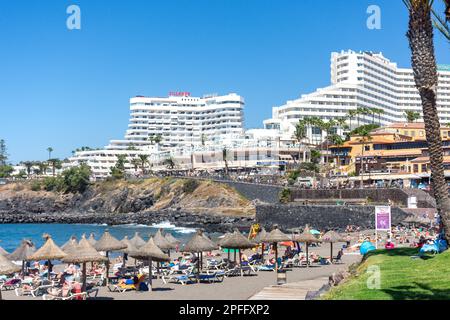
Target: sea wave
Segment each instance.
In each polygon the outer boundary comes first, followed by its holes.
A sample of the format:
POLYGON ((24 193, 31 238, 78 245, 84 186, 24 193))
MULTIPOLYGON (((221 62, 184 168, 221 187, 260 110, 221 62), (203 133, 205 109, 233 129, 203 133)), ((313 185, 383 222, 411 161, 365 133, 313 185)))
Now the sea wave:
POLYGON ((157 224, 152 224, 151 228, 162 229, 171 230, 177 233, 185 234, 194 233, 196 232, 196 230, 192 228, 180 227, 178 227, 170 222, 171 221, 165 221, 157 224))

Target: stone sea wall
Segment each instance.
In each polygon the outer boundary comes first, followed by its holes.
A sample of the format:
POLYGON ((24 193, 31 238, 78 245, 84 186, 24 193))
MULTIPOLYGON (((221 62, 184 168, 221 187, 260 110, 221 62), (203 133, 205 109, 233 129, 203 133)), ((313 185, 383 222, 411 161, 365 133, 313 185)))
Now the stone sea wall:
MULTIPOLYGON (((353 225, 358 226, 364 229, 374 229, 374 216, 375 206, 341 206, 321 205, 307 206, 291 204, 287 205, 279 204, 259 204, 257 207, 256 221, 268 229, 275 224, 279 225, 284 230, 292 228, 302 227, 307 224, 319 229, 344 229, 348 225, 353 225)), ((409 215, 399 208, 392 207, 392 223, 395 225, 400 224, 409 215)))

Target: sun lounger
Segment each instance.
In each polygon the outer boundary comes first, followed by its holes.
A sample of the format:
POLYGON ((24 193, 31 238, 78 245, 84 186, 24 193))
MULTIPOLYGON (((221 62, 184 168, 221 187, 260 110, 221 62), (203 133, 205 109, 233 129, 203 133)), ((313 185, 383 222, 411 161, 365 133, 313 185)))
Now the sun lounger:
POLYGON ((183 285, 186 285, 193 282, 192 277, 194 277, 197 275, 193 274, 172 274, 170 275, 163 275, 161 278, 164 284, 166 284, 170 282, 173 283, 179 283, 183 285))
POLYGON ((43 300, 86 300, 87 298, 87 293, 85 292, 81 292, 83 293, 79 293, 73 294, 75 293, 70 293, 66 296, 59 295, 45 294, 43 296, 43 300))
MULTIPOLYGON (((134 291, 139 291, 140 285, 144 280, 145 279, 145 275, 140 275, 137 282, 135 283, 128 283, 120 282, 120 280, 118 284, 113 284, 108 286, 109 291, 112 292, 118 292, 123 293, 127 291, 131 291, 136 290, 134 291)), ((128 280, 133 280, 131 279, 127 279, 128 280)), ((122 280, 126 280, 126 279, 125 279, 122 280)))
MULTIPOLYGON (((198 275, 199 281, 201 282, 214 283, 219 282, 219 283, 223 282, 225 273, 222 271, 223 272, 217 271, 219 272, 209 273, 202 273, 198 275)), ((190 278, 195 277, 193 278, 197 279, 197 275, 194 275, 190 278)))
POLYGON ((16 296, 22 296, 31 295, 32 297, 36 297, 44 294, 47 290, 56 286, 56 284, 54 281, 50 281, 46 279, 43 279, 36 283, 32 283, 31 285, 27 285, 26 289, 24 283, 19 287, 15 289, 15 292, 16 296))
POLYGON ((258 266, 258 271, 275 271, 275 264, 273 265, 264 265, 258 266))
POLYGON ((17 288, 21 285, 21 279, 19 279, 13 278, 15 279, 10 279, 6 281, 0 285, 0 290, 13 290, 17 288))

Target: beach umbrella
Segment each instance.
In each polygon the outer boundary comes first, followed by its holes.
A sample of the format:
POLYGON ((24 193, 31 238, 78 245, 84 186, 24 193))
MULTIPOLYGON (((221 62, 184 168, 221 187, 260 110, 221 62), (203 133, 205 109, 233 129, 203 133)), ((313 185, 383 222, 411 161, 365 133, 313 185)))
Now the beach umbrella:
POLYGON ((341 235, 336 232, 332 230, 330 230, 323 236, 321 240, 324 242, 330 243, 330 262, 333 263, 333 243, 342 242, 346 242, 346 241, 341 235))
POLYGON ((22 261, 22 270, 21 272, 23 276, 24 274, 25 266, 25 262, 28 257, 35 253, 36 249, 34 245, 31 240, 23 240, 20 246, 12 253, 6 256, 9 260, 14 261, 22 261))
POLYGON ((49 234, 44 234, 43 237, 46 241, 44 245, 38 250, 33 254, 25 260, 31 261, 35 261, 48 260, 48 279, 50 279, 51 268, 51 260, 58 260, 63 258, 68 255, 56 245, 49 234))
MULTIPOLYGON (((218 242, 218 245, 221 247, 223 247, 222 244, 227 238, 232 236, 232 233, 225 233, 220 239, 218 242)), ((230 249, 227 249, 227 255, 229 261, 230 259, 230 249)), ((233 250, 234 252, 236 251, 234 250, 233 250)), ((235 256, 236 258, 236 255, 235 256)))
POLYGON ((267 233, 265 229, 263 228, 261 228, 259 232, 255 237, 253 240, 254 241, 257 243, 261 244, 261 245, 262 252, 261 257, 264 262, 264 253, 265 245, 264 241, 261 240, 265 237, 266 237, 267 233))
POLYGON ((176 245, 168 241, 162 233, 162 229, 159 229, 153 237, 153 240, 156 245, 162 250, 168 250, 173 249, 177 246, 176 245))
POLYGON ((95 245, 97 241, 96 241, 94 233, 91 233, 89 238, 88 241, 92 246, 96 246, 95 245))
POLYGON ((202 231, 198 230, 196 233, 189 241, 185 246, 183 250, 183 252, 194 252, 198 253, 198 258, 197 262, 198 268, 197 273, 198 271, 198 282, 199 280, 199 276, 201 267, 200 264, 200 260, 203 252, 208 252, 214 250, 218 248, 218 246, 205 236, 204 236, 202 231))
POLYGON ((181 243, 181 241, 177 240, 171 233, 167 233, 166 232, 165 237, 167 241, 175 246, 175 248, 179 246, 181 243))
POLYGON ((10 255, 9 254, 9 253, 1 247, 0 248, 0 254, 4 256, 10 255))
POLYGON ((316 238, 310 231, 308 226, 306 226, 302 234, 294 234, 292 237, 293 240, 298 242, 305 243, 306 251, 307 267, 309 267, 309 254, 308 247, 309 249, 309 244, 313 243, 317 243, 321 242, 321 240, 316 238))
POLYGON ((82 277, 83 281, 82 288, 82 292, 86 292, 86 263, 89 262, 93 263, 94 262, 105 262, 109 259, 103 256, 99 253, 96 250, 83 235, 79 243, 74 245, 74 249, 68 255, 62 259, 63 262, 68 263, 77 263, 82 264, 82 277))
MULTIPOLYGON (((21 270, 20 266, 18 266, 9 261, 6 257, 1 254, 0 255, 0 275, 8 275, 17 272, 21 270)), ((0 300, 2 300, 2 296, 1 291, 0 289, 0 300)))
POLYGON ((133 258, 141 260, 148 260, 149 266, 149 290, 151 291, 153 290, 152 285, 152 262, 154 261, 159 262, 163 262, 170 261, 170 257, 163 252, 154 242, 153 238, 150 238, 146 244, 135 251, 132 251, 128 254, 133 258))
POLYGON ((140 237, 139 232, 135 232, 135 233, 134 237, 130 240, 134 247, 138 248, 145 245, 146 243, 146 241, 145 241, 140 237))
POLYGON ((77 249, 78 243, 76 240, 76 239, 71 238, 65 245, 61 247, 62 250, 68 255, 69 255, 77 249))
MULTIPOLYGON (((242 257, 241 250, 244 249, 248 249, 253 248, 255 247, 255 243, 249 240, 245 237, 236 229, 233 234, 231 234, 225 238, 221 241, 221 246, 225 248, 232 249, 238 249, 239 251, 239 260, 241 266, 242 264, 242 257)), ((242 267, 241 269, 241 276, 242 274, 242 267)))
MULTIPOLYGON (((160 228, 153 237, 153 240, 157 247, 161 249, 162 251, 167 253, 170 258, 170 249, 175 249, 176 245, 168 241, 163 234, 163 229, 160 228)), ((157 262, 157 266, 158 276, 159 278, 160 270, 160 264, 161 263, 157 262)))
POLYGON ((275 263, 276 272, 278 272, 278 249, 277 247, 278 243, 286 241, 290 241, 291 239, 288 235, 284 234, 281 230, 278 229, 278 226, 275 225, 273 230, 269 233, 267 233, 265 237, 260 240, 268 243, 272 243, 275 251, 275 257, 276 265, 275 263))
POLYGON ((104 252, 105 252, 108 259, 106 263, 106 285, 108 285, 109 281, 109 263, 110 265, 109 256, 109 252, 112 251, 119 251, 123 249, 126 249, 127 245, 124 244, 120 241, 111 235, 108 229, 107 229, 99 240, 95 243, 94 247, 97 251, 104 252))
POLYGON ((127 236, 126 236, 120 241, 127 246, 125 249, 122 249, 123 253, 123 266, 124 268, 126 264, 125 262, 128 256, 131 251, 136 251, 137 249, 133 244, 131 240, 127 238, 129 237, 127 236))
POLYGON ((77 240, 76 236, 73 235, 61 248, 63 251, 66 251, 67 248, 73 248, 74 243, 77 244, 77 240))

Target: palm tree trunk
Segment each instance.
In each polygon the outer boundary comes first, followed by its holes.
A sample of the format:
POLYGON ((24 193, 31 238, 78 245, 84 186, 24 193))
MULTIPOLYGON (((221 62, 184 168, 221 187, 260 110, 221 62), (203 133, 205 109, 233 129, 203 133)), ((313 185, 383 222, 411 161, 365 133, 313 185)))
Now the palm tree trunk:
POLYGON ((441 218, 441 227, 444 227, 446 241, 450 240, 450 199, 448 193, 448 187, 444 177, 443 154, 442 139, 440 133, 440 124, 437 110, 436 97, 436 93, 438 78, 434 49, 433 34, 433 28, 431 14, 431 2, 427 1, 413 1, 409 0, 409 27, 407 35, 412 53, 412 64, 416 86, 421 96, 426 135, 430 157, 432 184, 433 190, 438 212, 441 218))

